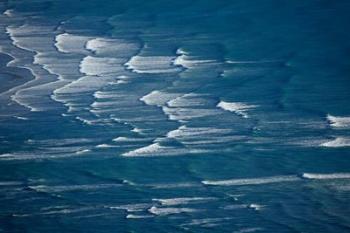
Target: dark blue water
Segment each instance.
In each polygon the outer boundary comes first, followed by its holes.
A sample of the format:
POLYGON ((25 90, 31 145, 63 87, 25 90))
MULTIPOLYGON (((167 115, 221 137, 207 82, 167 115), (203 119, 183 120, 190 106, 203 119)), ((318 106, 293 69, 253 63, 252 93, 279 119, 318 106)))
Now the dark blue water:
POLYGON ((332 1, 324 0, 297 1, 283 0, 233 1, 197 0, 188 1, 96 0, 1 0, 0 5, 0 193, 0 232, 89 232, 93 233, 108 232, 202 232, 350 232, 350 30, 350 2, 345 0, 332 1))

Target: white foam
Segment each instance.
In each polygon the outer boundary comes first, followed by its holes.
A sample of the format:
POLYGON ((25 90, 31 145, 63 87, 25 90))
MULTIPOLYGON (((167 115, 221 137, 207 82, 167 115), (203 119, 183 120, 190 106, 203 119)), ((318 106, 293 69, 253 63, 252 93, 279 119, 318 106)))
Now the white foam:
POLYGON ((155 216, 150 215, 139 215, 129 214, 125 217, 128 219, 138 219, 151 218, 155 216))
POLYGON ((153 206, 149 209, 148 210, 149 212, 155 215, 162 216, 170 215, 173 214, 190 213, 196 212, 200 211, 198 209, 188 208, 160 208, 153 206))
POLYGON ((249 203, 248 208, 258 211, 264 208, 266 206, 257 204, 252 203, 254 204, 250 204, 249 203))
POLYGON ((195 203, 208 202, 206 201, 216 200, 216 198, 212 197, 181 197, 183 198, 179 198, 161 199, 151 199, 154 201, 160 202, 162 206, 187 205, 185 204, 195 203))
POLYGON ((183 144, 188 146, 195 145, 211 145, 225 143, 229 143, 235 141, 240 141, 246 137, 238 135, 228 135, 234 131, 231 129, 208 127, 190 127, 183 125, 178 128, 178 129, 168 132, 166 136, 169 138, 174 138, 179 141, 183 144))
POLYGON ((78 68, 80 64, 81 60, 81 57, 77 56, 73 56, 70 54, 43 53, 42 53, 40 52, 35 55, 34 58, 33 64, 38 64, 40 65, 51 74, 57 75, 59 80, 74 80, 81 76, 81 73, 80 73, 78 68))
POLYGON ((335 148, 338 147, 349 147, 350 145, 350 138, 341 137, 337 137, 336 139, 320 144, 320 146, 327 147, 331 147, 335 148))
POLYGON ((196 67, 202 65, 211 65, 216 62, 214 61, 216 60, 201 59, 197 57, 193 56, 189 56, 189 53, 184 50, 180 48, 176 52, 178 56, 173 62, 174 65, 183 66, 181 67, 187 68, 187 69, 196 67))
POLYGON ((203 184, 208 185, 213 185, 230 186, 234 186, 253 185, 269 184, 273 183, 290 182, 298 181, 302 179, 296 176, 273 176, 271 177, 252 178, 240 179, 221 180, 219 181, 202 181, 203 184))
POLYGON ((9 17, 12 17, 14 14, 14 10, 10 9, 8 9, 2 13, 4 14, 2 15, 5 15, 9 17))
POLYGON ((327 116, 327 120, 329 121, 331 126, 335 128, 345 129, 346 128, 350 128, 350 117, 345 117, 333 116, 328 114, 327 116))
POLYGON ((97 91, 93 94, 96 99, 107 99, 114 98, 123 97, 124 95, 119 94, 121 93, 102 91, 97 91))
POLYGON ((197 183, 187 182, 183 182, 185 183, 173 183, 157 184, 152 184, 148 186, 150 186, 154 189, 172 189, 183 188, 187 188, 200 187, 201 185, 197 183))
POLYGON ((14 118, 21 120, 28 120, 30 119, 26 117, 14 116, 14 118))
POLYGON ((53 159, 59 159, 64 158, 81 155, 83 153, 75 153, 70 150, 77 149, 75 147, 71 148, 50 148, 54 150, 55 151, 50 151, 49 147, 44 149, 47 150, 42 153, 38 153, 38 152, 27 154, 29 153, 21 153, 5 154, 4 156, 0 156, 0 160, 10 160, 8 161, 15 160, 32 160, 53 159))
POLYGON ((10 160, 16 157, 17 155, 16 154, 6 153, 5 154, 1 154, 0 157, 0 159, 5 159, 3 160, 10 159, 10 160))
POLYGON ((134 138, 122 137, 118 137, 112 140, 115 142, 141 142, 148 141, 151 139, 143 138, 134 138))
POLYGON ((324 179, 350 179, 350 173, 335 173, 327 174, 309 173, 303 173, 302 176, 302 178, 309 179, 323 180, 324 179))
POLYGON ((54 139, 36 140, 28 139, 26 142, 26 143, 49 147, 50 148, 61 146, 69 146, 75 144, 82 144, 91 143, 95 141, 95 139, 89 138, 64 138, 60 139, 54 139))
POLYGON ((19 27, 15 26, 10 26, 6 27, 6 31, 9 35, 12 41, 13 41, 13 45, 24 50, 30 51, 36 53, 41 53, 39 52, 45 53, 50 51, 54 52, 55 51, 52 45, 52 38, 54 35, 54 26, 45 26, 31 25, 25 24, 19 27))
POLYGON ((55 45, 58 50, 59 51, 63 53, 70 53, 87 54, 87 52, 84 46, 85 46, 86 42, 91 39, 91 37, 76 35, 65 33, 57 35, 55 39, 56 41, 55 45))
POLYGON ((167 102, 167 105, 170 107, 176 108, 193 107, 200 107, 207 106, 210 101, 209 101, 203 97, 207 97, 204 95, 193 93, 187 93, 189 94, 185 94, 167 102))
POLYGON ((164 146, 160 145, 158 142, 150 145, 133 150, 122 154, 122 156, 127 157, 139 157, 166 156, 177 156, 189 154, 198 154, 207 152, 208 151, 197 149, 191 149, 172 147, 168 146, 164 146))
POLYGON ((100 144, 95 147, 97 148, 111 148, 116 147, 116 146, 108 144, 100 144))
POLYGON ((113 58, 99 57, 87 56, 81 61, 80 68, 80 72, 91 76, 95 75, 99 76, 104 75, 112 75, 117 76, 118 74, 123 72, 123 67, 121 66, 123 62, 123 59, 113 58))
MULTIPOLYGON (((73 82, 72 82, 65 86, 61 88, 55 90, 54 93, 56 95, 60 95, 74 94, 88 92, 92 92, 97 90, 107 85, 111 81, 115 79, 113 77, 109 77, 103 76, 105 77, 91 76, 83 76, 77 80, 73 82)), ((60 97, 55 97, 58 98, 60 97)))
POLYGON ((169 132, 167 133, 167 137, 172 138, 190 138, 202 136, 206 136, 221 135, 229 133, 233 132, 232 131, 231 129, 222 129, 210 127, 188 127, 184 125, 182 126, 181 126, 177 129, 169 132))
POLYGON ((128 212, 139 212, 145 210, 150 207, 150 204, 146 203, 140 203, 136 204, 129 204, 117 206, 112 206, 108 208, 113 209, 117 209, 126 210, 128 212))
POLYGON ((82 150, 76 151, 76 154, 84 154, 89 152, 92 151, 88 149, 84 149, 82 150))
POLYGON ((161 91, 155 90, 139 99, 149 105, 163 106, 169 101, 181 95, 180 93, 169 93, 161 91))
POLYGON ((127 84, 130 82, 123 80, 118 80, 115 84, 119 85, 123 84, 127 84))
POLYGON ((183 122, 190 120, 194 118, 198 118, 211 116, 218 115, 218 111, 216 109, 196 108, 172 108, 164 106, 163 105, 162 109, 165 114, 169 116, 167 117, 171 120, 183 122))
POLYGON ((241 116, 244 118, 248 118, 248 114, 246 113, 247 111, 257 107, 256 105, 248 105, 243 103, 237 102, 230 102, 220 101, 217 105, 217 107, 219 107, 223 109, 224 110, 236 113, 236 114, 241 116))
POLYGON ((86 44, 86 49, 93 51, 96 54, 102 56, 100 55, 106 56, 121 57, 130 56, 130 54, 134 54, 139 49, 137 44, 124 40, 118 39, 96 38, 95 39, 89 40, 86 44))
MULTIPOLYGON (((84 123, 85 124, 90 125, 94 125, 95 123, 96 122, 92 120, 88 120, 78 116, 74 118, 84 123)), ((71 112, 71 110, 68 110, 68 112, 71 112)))
POLYGON ((103 189, 118 188, 122 185, 118 184, 88 184, 84 185, 68 185, 50 186, 44 185, 30 186, 28 187, 38 192, 45 192, 50 193, 63 192, 82 191, 86 191, 103 189))
POLYGON ((141 155, 146 154, 144 155, 151 154, 158 152, 158 151, 163 149, 163 148, 159 143, 155 143, 148 146, 140 148, 130 152, 123 154, 125 156, 134 156, 141 155))
POLYGON ((149 74, 166 73, 170 73, 182 71, 179 68, 172 65, 172 60, 173 62, 174 57, 168 56, 133 56, 125 65, 126 67, 134 72, 139 73, 149 74))
POLYGON ((134 133, 142 134, 144 130, 136 127, 132 129, 131 132, 136 132, 134 133))

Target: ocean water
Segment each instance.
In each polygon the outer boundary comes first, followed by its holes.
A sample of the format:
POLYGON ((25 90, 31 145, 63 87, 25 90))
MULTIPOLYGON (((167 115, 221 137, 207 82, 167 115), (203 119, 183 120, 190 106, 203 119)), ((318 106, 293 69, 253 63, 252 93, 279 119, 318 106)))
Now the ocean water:
POLYGON ((350 1, 311 0, 307 1, 287 0, 196 0, 190 1, 144 0, 0 0, 0 233, 77 232, 91 233, 200 232, 236 233, 257 232, 350 232, 350 29, 350 1))

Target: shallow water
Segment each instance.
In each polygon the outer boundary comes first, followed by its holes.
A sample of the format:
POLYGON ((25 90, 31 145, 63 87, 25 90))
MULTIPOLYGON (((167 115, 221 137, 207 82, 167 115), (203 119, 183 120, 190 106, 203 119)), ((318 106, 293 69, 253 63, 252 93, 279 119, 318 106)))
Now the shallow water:
POLYGON ((261 232, 350 232, 349 194, 350 190, 350 95, 349 64, 350 32, 346 31, 350 16, 350 2, 314 0, 305 2, 291 1, 263 0, 254 3, 242 0, 226 1, 127 1, 9 0, 0 2, 0 63, 0 232, 261 232))

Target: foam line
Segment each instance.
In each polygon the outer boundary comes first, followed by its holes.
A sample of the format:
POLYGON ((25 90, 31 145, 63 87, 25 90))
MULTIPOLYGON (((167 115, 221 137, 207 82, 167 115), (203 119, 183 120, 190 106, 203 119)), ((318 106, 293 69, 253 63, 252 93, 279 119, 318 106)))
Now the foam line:
POLYGON ((271 177, 252 178, 242 179, 233 179, 227 180, 211 181, 207 181, 209 180, 202 181, 203 184, 208 185, 231 186, 235 186, 254 185, 269 184, 274 183, 289 182, 293 182, 301 180, 299 177, 295 176, 273 176, 271 177))
POLYGON ((328 174, 310 173, 303 173, 301 178, 308 179, 322 180, 327 179, 350 179, 350 173, 332 173, 328 174))
POLYGON ((200 203, 209 201, 214 200, 216 200, 216 198, 212 197, 183 197, 181 198, 160 199, 151 199, 154 201, 160 202, 162 206, 170 206, 183 205, 195 203, 200 203))
POLYGON ((170 215, 174 214, 189 213, 197 212, 199 211, 198 209, 188 208, 159 208, 155 206, 154 206, 147 210, 151 213, 155 215, 162 216, 170 215))

